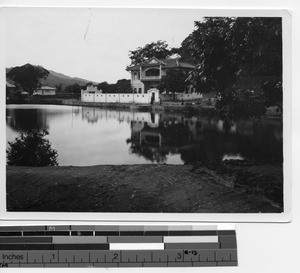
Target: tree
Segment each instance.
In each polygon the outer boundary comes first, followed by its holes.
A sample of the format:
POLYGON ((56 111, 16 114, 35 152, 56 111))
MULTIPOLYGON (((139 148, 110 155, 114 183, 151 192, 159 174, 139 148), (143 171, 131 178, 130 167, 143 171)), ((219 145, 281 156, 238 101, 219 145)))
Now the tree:
POLYGON ((169 69, 171 70, 167 70, 166 75, 162 78, 161 85, 161 90, 165 90, 169 92, 173 92, 174 93, 172 94, 185 92, 188 88, 190 84, 187 80, 187 72, 180 69, 169 69))
POLYGON ((24 132, 20 132, 19 136, 12 142, 8 142, 9 147, 6 152, 7 154, 7 164, 17 166, 32 166, 36 167, 45 166, 53 166, 58 165, 57 158, 57 151, 52 149, 49 140, 45 139, 45 136, 49 134, 47 130, 40 130, 34 129, 29 131, 24 132))
POLYGON ((103 93, 107 93, 107 92, 109 85, 106 81, 104 82, 102 82, 97 85, 97 89, 100 90, 102 90, 103 93))
POLYGON ((189 59, 197 63, 196 67, 190 74, 188 79, 194 86, 198 92, 205 93, 216 91, 218 95, 216 107, 225 115, 256 116, 262 115, 265 111, 262 106, 267 107, 273 105, 277 105, 281 110, 282 106, 282 23, 281 18, 259 17, 241 17, 237 18, 221 17, 209 17, 195 23, 195 30, 182 42, 181 47, 177 50, 184 58, 189 59), (243 78, 250 78, 254 81, 256 86, 253 90, 249 90, 249 86, 242 81, 243 78))
POLYGON ((67 93, 80 94, 81 92, 81 86, 78 84, 74 84, 72 85, 66 86, 64 90, 65 93, 67 93))
POLYGON ((145 45, 144 47, 139 47, 135 50, 130 51, 129 58, 130 56, 131 61, 131 65, 136 65, 141 63, 153 57, 155 57, 158 59, 163 59, 171 55, 171 51, 168 47, 168 44, 164 41, 158 40, 160 41, 150 43, 145 45))
POLYGON ((132 89, 130 80, 124 79, 120 79, 114 84, 109 84, 106 82, 99 83, 97 86, 98 90, 102 90, 103 93, 132 93, 132 89))
POLYGON ((265 102, 266 107, 275 106, 277 106, 279 111, 282 113, 283 103, 283 96, 282 83, 279 81, 266 81, 262 86, 265 102))
POLYGON ((59 85, 55 85, 55 86, 57 93, 61 93, 62 91, 62 84, 57 84, 59 85))
POLYGON ((33 94, 34 90, 41 86, 40 80, 42 79, 46 79, 49 74, 49 71, 45 69, 41 66, 35 66, 30 64, 26 64, 24 65, 19 67, 15 67, 10 70, 7 74, 7 77, 14 81, 16 85, 17 85, 23 90, 27 92, 31 95, 33 94))
POLYGON ((245 117, 252 117, 256 118, 261 116, 265 114, 266 110, 264 100, 261 93, 256 92, 249 90, 232 89, 227 89, 218 95, 216 102, 216 107, 220 112, 220 114, 224 117, 232 119, 237 119, 245 117))
POLYGON ((281 81, 282 73, 282 41, 281 18, 243 17, 238 18, 220 17, 211 17, 194 23, 196 28, 183 42, 180 51, 183 56, 190 56, 198 64, 195 70, 191 74, 189 78, 199 92, 209 92, 213 90, 219 92, 233 86, 239 79, 242 75, 255 76, 273 76, 278 77, 278 81, 281 81))
POLYGON ((115 86, 116 90, 115 92, 118 93, 132 93, 131 81, 126 79, 121 79, 119 80, 118 80, 115 86))

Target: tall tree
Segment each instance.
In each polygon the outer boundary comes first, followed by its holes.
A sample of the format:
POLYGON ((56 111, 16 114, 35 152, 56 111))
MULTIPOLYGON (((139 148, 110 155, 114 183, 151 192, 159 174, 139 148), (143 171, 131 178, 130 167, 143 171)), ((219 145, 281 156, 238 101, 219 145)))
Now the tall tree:
POLYGON ((117 94, 118 93, 132 93, 132 89, 130 80, 125 79, 121 79, 119 80, 118 80, 115 86, 117 94))
POLYGON ((136 65, 141 63, 153 57, 155 57, 159 59, 163 59, 171 55, 171 50, 166 42, 164 41, 158 40, 160 41, 150 43, 145 45, 144 47, 139 47, 135 50, 130 51, 129 56, 131 60, 131 65, 136 65))
POLYGON ((49 71, 45 69, 41 66, 35 66, 30 64, 26 64, 24 65, 19 67, 15 67, 10 70, 7 74, 7 77, 14 81, 16 85, 20 87, 23 90, 27 92, 31 95, 33 94, 34 90, 41 86, 41 82, 40 84, 41 79, 45 79, 49 75, 49 71))
POLYGON ((61 93, 62 91, 62 84, 59 84, 55 85, 55 86, 57 93, 61 93))
POLYGON ((282 41, 281 18, 243 17, 236 18, 220 17, 210 17, 200 21, 195 22, 196 29, 183 42, 180 51, 183 56, 189 56, 199 64, 191 74, 190 79, 195 84, 197 89, 202 92, 214 90, 219 92, 235 84, 241 75, 256 76, 275 76, 281 82, 282 68, 282 41))
POLYGON ((80 85, 75 83, 76 84, 70 85, 65 87, 64 92, 67 93, 80 94, 81 92, 81 87, 80 85))
POLYGON ((97 85, 98 90, 102 90, 103 93, 107 93, 109 85, 106 81, 104 82, 102 82, 97 85))
POLYGON ((190 84, 187 80, 187 72, 183 70, 179 69, 171 69, 166 72, 166 75, 162 78, 161 85, 161 90, 165 90, 169 92, 172 92, 175 96, 175 93, 181 93, 187 90, 190 84))

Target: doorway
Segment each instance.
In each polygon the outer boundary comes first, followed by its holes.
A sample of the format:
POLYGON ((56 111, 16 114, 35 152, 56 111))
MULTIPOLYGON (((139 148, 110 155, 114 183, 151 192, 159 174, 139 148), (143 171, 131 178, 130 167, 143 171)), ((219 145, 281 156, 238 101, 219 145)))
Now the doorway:
POLYGON ((151 94, 151 105, 154 103, 155 99, 155 94, 153 91, 151 94))

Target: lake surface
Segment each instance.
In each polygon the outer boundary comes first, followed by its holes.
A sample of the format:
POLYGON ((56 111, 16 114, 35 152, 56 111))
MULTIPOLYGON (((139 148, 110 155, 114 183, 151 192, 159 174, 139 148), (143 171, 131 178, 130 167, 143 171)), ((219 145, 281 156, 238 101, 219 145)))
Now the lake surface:
POLYGON ((47 137, 50 141, 53 149, 57 149, 59 165, 88 166, 106 164, 144 164, 155 163, 178 164, 190 163, 196 161, 206 163, 223 161, 227 159, 240 160, 253 160, 259 163, 283 163, 282 121, 277 119, 251 120, 241 120, 237 121, 223 120, 217 117, 189 116, 171 113, 155 113, 122 111, 88 107, 48 105, 6 105, 6 130, 7 142, 12 141, 18 136, 19 132, 34 129, 46 129, 50 132, 47 137))

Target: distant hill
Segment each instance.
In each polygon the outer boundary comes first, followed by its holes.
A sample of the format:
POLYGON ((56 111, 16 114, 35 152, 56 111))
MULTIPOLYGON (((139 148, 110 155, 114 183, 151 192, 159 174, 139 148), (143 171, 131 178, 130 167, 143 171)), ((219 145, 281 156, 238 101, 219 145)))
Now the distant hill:
MULTIPOLYGON (((87 84, 89 82, 93 82, 94 84, 98 84, 98 83, 84 79, 76 77, 70 77, 65 75, 61 73, 56 72, 51 70, 47 70, 50 72, 49 76, 45 79, 41 81, 42 85, 51 86, 49 87, 54 87, 57 85, 62 84, 62 89, 69 85, 78 84, 81 86, 83 86, 87 84)), ((8 73, 9 72, 11 68, 6 68, 6 73, 8 73)), ((7 79, 9 83, 13 83, 13 80, 12 82, 9 78, 7 79)))

